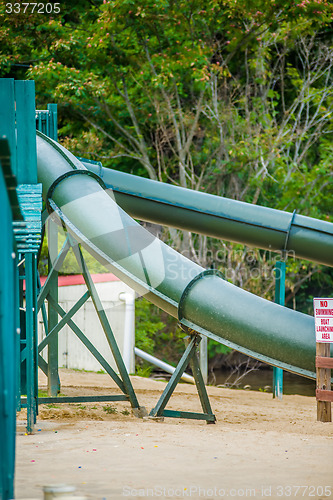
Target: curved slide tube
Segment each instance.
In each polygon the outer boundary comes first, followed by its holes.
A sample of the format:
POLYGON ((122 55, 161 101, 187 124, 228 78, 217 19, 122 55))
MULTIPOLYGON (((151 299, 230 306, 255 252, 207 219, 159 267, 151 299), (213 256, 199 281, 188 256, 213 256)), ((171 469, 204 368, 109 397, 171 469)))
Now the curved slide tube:
POLYGON ((311 378, 315 378, 315 339, 314 318, 260 298, 225 281, 211 271, 205 271, 199 266, 178 253, 154 237, 123 211, 101 185, 99 179, 86 169, 79 160, 61 146, 37 132, 37 152, 38 178, 43 186, 43 194, 51 209, 60 217, 70 233, 104 264, 126 283, 149 300, 173 316, 179 317, 183 325, 219 342, 265 362, 311 378))
POLYGON ((98 174, 103 180, 108 188, 112 188, 116 202, 131 216, 143 220, 203 234, 268 250, 280 252, 284 250, 291 256, 307 259, 324 265, 333 266, 333 224, 328 222, 300 215, 238 201, 187 189, 101 167, 87 161, 82 162, 90 170, 98 174))

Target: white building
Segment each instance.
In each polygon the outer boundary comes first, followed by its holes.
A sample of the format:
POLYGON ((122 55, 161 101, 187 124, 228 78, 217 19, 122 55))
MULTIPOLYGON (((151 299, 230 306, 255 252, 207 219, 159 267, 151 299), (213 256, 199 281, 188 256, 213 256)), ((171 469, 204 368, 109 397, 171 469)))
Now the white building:
MULTIPOLYGON (((135 292, 111 273, 91 275, 107 316, 118 345, 129 373, 135 373, 134 347, 135 343, 134 308, 135 292)), ((59 333, 59 366, 73 369, 80 369, 92 371, 98 371, 102 368, 100 364, 74 333, 67 324, 59 333)), ((116 372, 118 371, 105 335, 99 320, 91 298, 89 298, 72 319, 116 372)), ((67 313, 87 290, 82 275, 73 275, 71 276, 59 276, 58 283, 59 304, 67 313)), ((40 312, 38 333, 40 342, 45 336, 45 330, 40 312)), ((47 346, 41 354, 47 361, 47 346)), ((41 278, 42 285, 46 279, 41 278)))

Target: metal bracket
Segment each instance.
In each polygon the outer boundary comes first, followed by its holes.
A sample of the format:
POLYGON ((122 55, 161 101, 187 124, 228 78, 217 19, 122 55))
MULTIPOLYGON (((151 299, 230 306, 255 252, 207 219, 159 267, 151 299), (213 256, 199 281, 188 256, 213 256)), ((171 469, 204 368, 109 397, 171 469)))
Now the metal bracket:
POLYGON ((292 214, 289 224, 288 228, 287 229, 285 241, 283 250, 282 251, 282 256, 284 260, 286 259, 287 247, 289 240, 291 228, 294 221, 295 216, 297 212, 297 210, 295 209, 292 214))
POLYGON ((86 175, 93 178, 100 184, 103 189, 106 189, 104 182, 98 175, 93 172, 86 170, 77 169, 75 170, 69 171, 62 175, 57 178, 51 185, 48 190, 46 197, 46 204, 49 215, 54 211, 51 206, 49 202, 57 186, 64 180, 70 177, 77 175, 86 175))
POLYGON ((84 163, 86 163, 97 166, 99 168, 99 172, 98 174, 102 179, 103 175, 103 166, 101 162, 100 161, 96 161, 82 157, 77 156, 76 158, 81 162, 84 163))

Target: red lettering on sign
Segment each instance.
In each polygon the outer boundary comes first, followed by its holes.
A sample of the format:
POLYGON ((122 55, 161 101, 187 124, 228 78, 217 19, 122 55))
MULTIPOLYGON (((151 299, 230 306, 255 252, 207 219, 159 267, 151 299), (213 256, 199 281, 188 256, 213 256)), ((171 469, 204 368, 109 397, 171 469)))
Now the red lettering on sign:
POLYGON ((315 310, 315 314, 319 316, 320 315, 333 315, 333 308, 331 309, 327 308, 329 309, 317 309, 315 310))

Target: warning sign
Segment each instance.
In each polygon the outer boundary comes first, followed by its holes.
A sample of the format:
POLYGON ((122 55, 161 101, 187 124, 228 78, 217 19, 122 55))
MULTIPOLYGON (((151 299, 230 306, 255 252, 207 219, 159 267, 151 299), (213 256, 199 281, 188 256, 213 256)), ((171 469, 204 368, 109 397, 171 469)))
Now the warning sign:
POLYGON ((333 298, 314 298, 314 312, 315 320, 316 338, 316 342, 333 342, 333 298))

